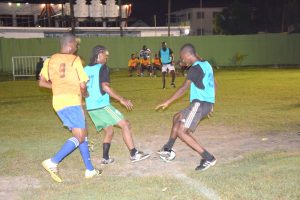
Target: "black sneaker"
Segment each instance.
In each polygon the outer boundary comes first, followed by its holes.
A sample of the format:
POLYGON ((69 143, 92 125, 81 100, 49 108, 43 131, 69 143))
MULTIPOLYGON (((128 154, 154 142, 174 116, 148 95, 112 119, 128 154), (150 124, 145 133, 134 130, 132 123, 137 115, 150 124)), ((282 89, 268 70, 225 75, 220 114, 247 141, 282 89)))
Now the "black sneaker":
POLYGON ((210 167, 215 165, 217 160, 214 158, 213 159, 209 161, 204 159, 201 159, 200 163, 201 164, 194 169, 196 170, 203 171, 209 168, 210 167))
POLYGON ((174 89, 176 87, 174 82, 172 82, 171 85, 174 89))

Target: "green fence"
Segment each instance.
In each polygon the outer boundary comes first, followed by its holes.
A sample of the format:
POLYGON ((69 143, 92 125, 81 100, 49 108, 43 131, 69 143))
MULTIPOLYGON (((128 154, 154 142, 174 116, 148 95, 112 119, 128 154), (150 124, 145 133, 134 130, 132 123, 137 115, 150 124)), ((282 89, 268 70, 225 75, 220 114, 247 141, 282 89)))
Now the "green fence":
MULTIPOLYGON (((300 65, 300 34, 261 34, 257 35, 224 36, 180 37, 150 37, 145 38, 137 37, 109 37, 87 38, 81 38, 79 53, 88 63, 92 46, 99 44, 106 46, 110 50, 109 66, 113 68, 126 68, 130 54, 139 51, 144 44, 155 53, 159 50, 162 41, 166 41, 168 45, 175 53, 175 58, 178 59, 178 52, 181 46, 185 43, 190 43, 194 44, 200 56, 208 60, 214 65, 224 66, 239 65, 243 66, 248 65, 273 65, 277 64, 292 65, 300 65)), ((12 67, 11 56, 28 56, 51 55, 59 50, 58 39, 54 38, 30 39, 12 39, 0 38, 0 72, 12 72, 12 67)))

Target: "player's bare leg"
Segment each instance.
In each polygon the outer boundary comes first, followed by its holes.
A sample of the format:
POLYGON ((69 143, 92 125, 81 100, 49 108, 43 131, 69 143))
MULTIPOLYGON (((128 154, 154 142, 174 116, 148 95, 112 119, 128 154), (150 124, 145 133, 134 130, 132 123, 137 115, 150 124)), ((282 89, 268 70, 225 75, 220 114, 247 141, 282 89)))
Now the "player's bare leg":
POLYGON ((111 143, 114 133, 113 126, 109 126, 109 127, 104 128, 105 134, 103 141, 103 143, 111 143))
POLYGON ((146 159, 147 158, 151 156, 148 154, 146 154, 141 151, 139 151, 135 148, 132 136, 130 129, 130 123, 126 120, 120 120, 122 121, 118 122, 118 126, 120 126, 122 130, 122 133, 123 139, 127 147, 130 151, 130 156, 131 162, 135 162, 146 159))
POLYGON ((177 132, 178 130, 178 137, 185 143, 190 147, 201 155, 204 151, 204 150, 201 146, 192 136, 187 128, 185 128, 183 123, 181 123, 180 127, 179 125, 177 132))
POLYGON ((171 70, 170 72, 172 80, 171 82, 171 86, 175 88, 176 87, 175 84, 175 70, 171 70))
POLYGON ((125 143, 128 149, 130 150, 134 148, 134 144, 130 129, 130 123, 126 120, 120 120, 122 121, 118 122, 118 126, 120 126, 122 130, 122 136, 125 143))
POLYGON ((166 80, 165 82, 166 75, 166 72, 162 72, 162 77, 163 89, 165 89, 165 84, 166 80))
POLYGON ((174 144, 178 136, 178 130, 181 123, 180 121, 181 117, 181 115, 180 113, 176 113, 173 118, 173 123, 170 135, 168 142, 164 145, 162 149, 158 151, 158 155, 159 154, 161 155, 171 151, 174 144))

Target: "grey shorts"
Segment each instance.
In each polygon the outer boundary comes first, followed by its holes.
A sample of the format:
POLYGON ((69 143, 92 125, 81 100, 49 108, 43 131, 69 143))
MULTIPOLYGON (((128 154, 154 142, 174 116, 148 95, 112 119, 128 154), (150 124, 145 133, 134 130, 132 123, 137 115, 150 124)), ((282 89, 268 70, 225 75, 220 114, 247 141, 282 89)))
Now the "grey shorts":
POLYGON ((194 132, 196 129, 201 119, 205 118, 212 110, 213 104, 206 102, 193 102, 186 108, 181 111, 180 110, 181 118, 181 122, 184 123, 184 127, 188 129, 192 132, 194 132))

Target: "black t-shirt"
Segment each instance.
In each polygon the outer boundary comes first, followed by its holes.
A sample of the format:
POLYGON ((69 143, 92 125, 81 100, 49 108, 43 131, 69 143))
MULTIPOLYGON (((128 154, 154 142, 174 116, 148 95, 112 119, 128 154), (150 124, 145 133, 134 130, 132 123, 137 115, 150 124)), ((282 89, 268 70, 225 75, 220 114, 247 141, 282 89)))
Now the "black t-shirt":
POLYGON ((198 65, 192 66, 190 67, 187 77, 187 79, 191 81, 200 89, 204 89, 203 79, 204 77, 204 73, 201 67, 197 64, 198 65))
POLYGON ((102 83, 106 82, 109 83, 110 83, 110 74, 108 66, 104 64, 101 68, 99 74, 99 81, 100 79, 99 83, 101 93, 103 96, 106 92, 102 89, 102 83))

